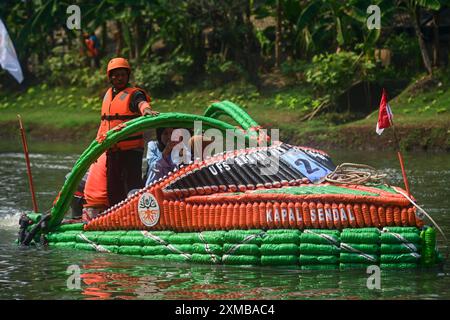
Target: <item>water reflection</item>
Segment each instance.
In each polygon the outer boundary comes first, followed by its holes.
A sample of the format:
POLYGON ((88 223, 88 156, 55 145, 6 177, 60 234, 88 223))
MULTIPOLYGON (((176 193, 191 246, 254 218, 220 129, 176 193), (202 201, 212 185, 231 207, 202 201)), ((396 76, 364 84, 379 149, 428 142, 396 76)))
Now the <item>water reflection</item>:
POLYGON ((12 245, 8 246, 2 245, 0 249, 0 284, 2 288, 0 299, 85 299, 92 300, 115 299, 220 299, 370 299, 423 299, 450 298, 449 289, 449 271, 381 271, 381 290, 369 290, 366 285, 368 275, 365 270, 319 272, 294 269, 277 268, 195 265, 163 262, 132 257, 65 250, 46 250, 34 248, 17 249, 12 245), (66 271, 69 265, 78 264, 81 270, 81 290, 68 290, 66 283, 69 275, 66 271))

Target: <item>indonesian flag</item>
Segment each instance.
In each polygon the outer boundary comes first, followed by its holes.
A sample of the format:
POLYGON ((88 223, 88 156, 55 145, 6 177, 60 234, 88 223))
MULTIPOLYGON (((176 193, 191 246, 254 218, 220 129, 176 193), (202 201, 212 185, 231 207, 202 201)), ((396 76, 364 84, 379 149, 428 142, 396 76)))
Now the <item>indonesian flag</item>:
POLYGON ((391 126, 392 125, 392 121, 393 115, 390 107, 387 101, 387 97, 385 89, 383 89, 379 109, 379 115, 377 124, 376 129, 377 135, 381 135, 385 128, 387 128, 391 126))

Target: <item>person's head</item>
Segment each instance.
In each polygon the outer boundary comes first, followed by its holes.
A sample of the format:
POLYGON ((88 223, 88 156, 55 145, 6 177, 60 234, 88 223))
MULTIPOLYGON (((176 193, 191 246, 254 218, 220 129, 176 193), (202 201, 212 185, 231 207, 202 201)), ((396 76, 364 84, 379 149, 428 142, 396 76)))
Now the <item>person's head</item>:
POLYGON ((172 133, 174 129, 175 128, 157 128, 156 131, 157 139, 159 144, 164 147, 170 142, 172 133))
POLYGON ((119 90, 123 90, 127 86, 131 72, 131 68, 127 60, 123 58, 114 58, 109 61, 107 68, 107 75, 111 83, 115 88, 119 90))

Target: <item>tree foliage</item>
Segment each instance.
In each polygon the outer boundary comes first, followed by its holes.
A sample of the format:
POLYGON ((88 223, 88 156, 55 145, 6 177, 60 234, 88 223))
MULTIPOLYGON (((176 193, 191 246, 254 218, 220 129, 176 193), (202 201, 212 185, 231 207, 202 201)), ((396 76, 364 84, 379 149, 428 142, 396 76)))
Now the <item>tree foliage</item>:
MULTIPOLYGON (((425 68, 430 73, 431 69, 424 45, 419 16, 425 11, 434 12, 445 4, 445 0, 348 0, 230 0, 226 1, 206 0, 101 0, 97 1, 79 0, 23 0, 23 1, 0 1, 0 16, 5 22, 27 75, 42 76, 43 66, 56 77, 58 66, 67 59, 85 50, 81 34, 85 31, 95 31, 100 38, 103 58, 120 55, 131 59, 135 65, 142 66, 137 77, 152 88, 168 84, 177 72, 185 79, 203 75, 225 79, 243 75, 251 82, 259 86, 261 73, 268 71, 275 65, 275 50, 277 59, 312 62, 314 56, 331 57, 327 54, 345 51, 373 58, 385 30, 369 30, 366 26, 368 5, 380 5, 383 24, 392 20, 393 16, 402 10, 410 14, 414 25, 425 68), (82 30, 70 30, 66 27, 67 7, 75 4, 81 8, 82 30), (275 40, 277 32, 279 41, 276 47, 275 40), (56 47, 62 48, 60 54, 55 51, 56 47)), ((82 58, 79 63, 86 64, 82 58)))

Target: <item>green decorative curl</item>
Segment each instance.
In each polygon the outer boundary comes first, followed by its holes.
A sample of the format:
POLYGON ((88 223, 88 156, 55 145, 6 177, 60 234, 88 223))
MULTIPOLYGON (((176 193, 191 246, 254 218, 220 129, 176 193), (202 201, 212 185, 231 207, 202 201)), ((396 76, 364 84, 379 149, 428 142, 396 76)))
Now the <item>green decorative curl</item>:
MULTIPOLYGON (((111 130, 107 132, 105 140, 100 143, 94 140, 86 150, 82 154, 75 164, 68 178, 61 189, 59 198, 51 209, 51 215, 48 230, 52 230, 59 225, 70 205, 74 192, 91 164, 104 152, 118 142, 137 133, 148 129, 160 127, 172 127, 189 128, 193 127, 194 121, 202 121, 202 124, 205 129, 214 128, 224 131, 228 129, 233 131, 236 135, 244 135, 247 141, 251 136, 242 132, 233 126, 225 122, 212 118, 204 116, 179 113, 164 113, 155 117, 145 116, 126 122, 126 126, 118 131, 111 130)), ((247 119, 241 123, 245 126, 248 124, 247 119)))

